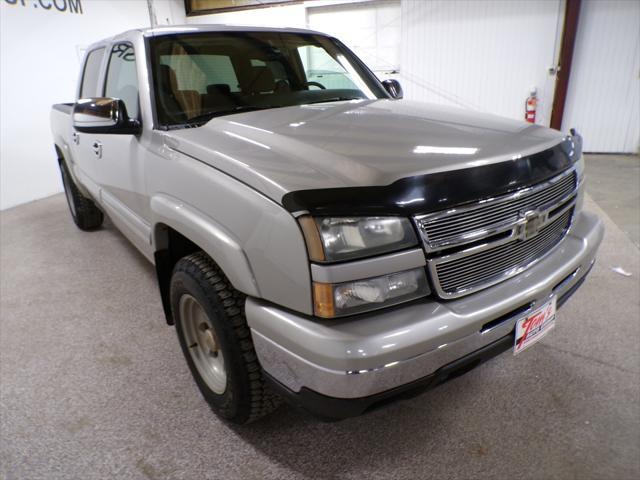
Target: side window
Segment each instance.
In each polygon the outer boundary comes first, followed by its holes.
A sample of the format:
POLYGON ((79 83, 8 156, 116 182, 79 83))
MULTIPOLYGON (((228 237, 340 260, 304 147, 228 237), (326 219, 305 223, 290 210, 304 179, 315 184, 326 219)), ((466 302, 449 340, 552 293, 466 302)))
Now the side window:
POLYGON ((104 92, 104 96, 121 99, 125 104, 129 118, 138 118, 139 106, 138 83, 135 59, 135 54, 133 46, 127 43, 118 43, 113 46, 111 52, 107 69, 107 75, 104 92))
POLYGON ((100 48, 89 52, 86 58, 81 85, 80 94, 79 93, 80 98, 87 98, 99 96, 98 80, 100 72, 100 68, 104 54, 105 48, 100 48))

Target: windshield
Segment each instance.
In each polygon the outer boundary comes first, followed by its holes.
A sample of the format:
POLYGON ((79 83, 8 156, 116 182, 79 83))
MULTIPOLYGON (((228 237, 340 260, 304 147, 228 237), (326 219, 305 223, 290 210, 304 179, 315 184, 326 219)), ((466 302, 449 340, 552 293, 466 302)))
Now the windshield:
POLYGON ((388 96, 377 80, 348 50, 332 39, 321 35, 277 32, 210 32, 157 37, 151 40, 151 57, 158 122, 164 127, 197 126, 216 116, 253 110, 342 100, 387 98, 388 96))

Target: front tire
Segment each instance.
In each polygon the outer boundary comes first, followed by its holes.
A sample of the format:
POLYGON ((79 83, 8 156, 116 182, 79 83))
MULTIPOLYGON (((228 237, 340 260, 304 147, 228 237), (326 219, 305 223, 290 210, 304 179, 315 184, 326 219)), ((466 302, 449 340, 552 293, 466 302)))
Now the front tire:
POLYGON ((70 212, 74 221, 78 228, 84 231, 88 231, 97 229, 102 225, 104 217, 102 211, 98 209, 92 200, 83 195, 75 184, 70 174, 64 161, 60 161, 60 167, 62 179, 66 197, 70 212))
POLYGON ((216 264, 203 251, 181 258, 174 267, 170 289, 171 308, 179 341, 190 370, 199 389, 216 414, 225 419, 240 424, 252 422, 274 410, 281 403, 279 398, 266 387, 244 313, 245 296, 234 289, 216 264))

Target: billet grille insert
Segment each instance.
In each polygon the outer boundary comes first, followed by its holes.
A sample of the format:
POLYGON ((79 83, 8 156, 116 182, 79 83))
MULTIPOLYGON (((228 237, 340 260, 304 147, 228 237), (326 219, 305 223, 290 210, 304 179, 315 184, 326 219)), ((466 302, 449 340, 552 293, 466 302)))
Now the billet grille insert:
POLYGON ((461 293, 476 287, 495 283, 503 278, 507 278, 520 270, 525 268, 548 253, 564 236, 571 224, 574 209, 571 208, 543 227, 537 235, 527 240, 516 240, 473 254, 436 264, 435 271, 440 289, 446 294, 454 294, 461 293))
POLYGON ((577 185, 577 177, 574 170, 560 175, 545 183, 512 194, 482 202, 475 206, 465 207, 435 214, 426 215, 416 218, 417 223, 423 234, 423 239, 428 250, 432 251, 473 241, 476 238, 481 238, 485 233, 494 229, 499 230, 500 226, 513 224, 517 222, 522 212, 526 211, 543 209, 551 205, 559 205, 565 201, 575 192, 577 185))

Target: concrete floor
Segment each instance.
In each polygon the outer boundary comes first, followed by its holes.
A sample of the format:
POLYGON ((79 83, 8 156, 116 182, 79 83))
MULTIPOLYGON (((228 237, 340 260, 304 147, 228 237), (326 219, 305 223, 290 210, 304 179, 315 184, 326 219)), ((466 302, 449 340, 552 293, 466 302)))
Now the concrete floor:
POLYGON ((640 158, 636 155, 617 155, 589 154, 585 156, 588 191, 596 203, 604 209, 611 218, 640 249, 640 158))
POLYGON ((586 283, 559 313, 557 329, 537 346, 516 358, 507 353, 455 380, 413 399, 400 401, 359 418, 331 424, 321 423, 285 406, 260 423, 236 428, 217 420, 202 400, 187 370, 173 328, 165 326, 152 268, 109 223, 98 232, 84 233, 75 228, 67 212, 64 197, 59 195, 3 212, 0 225, 0 479, 301 479, 406 479, 429 478, 466 479, 640 479, 640 252, 625 233, 589 198, 585 206, 602 216, 608 230, 597 264, 586 283), (610 270, 617 265, 632 273, 628 278, 610 270))

